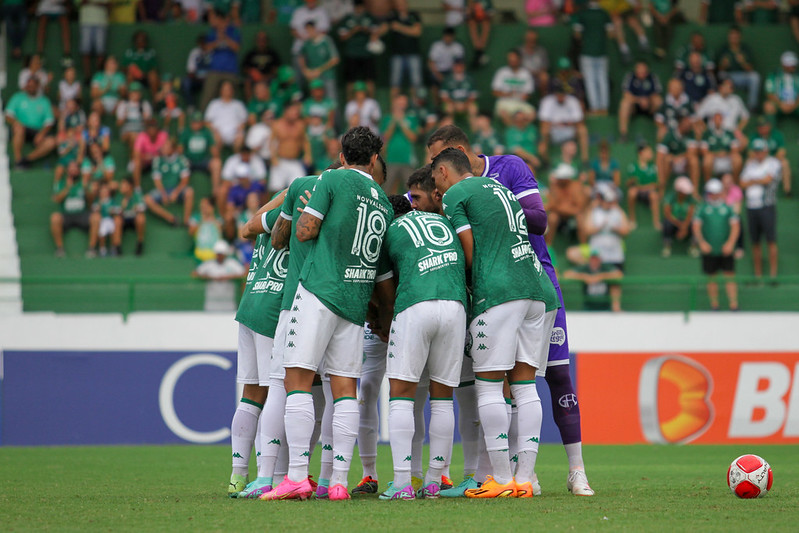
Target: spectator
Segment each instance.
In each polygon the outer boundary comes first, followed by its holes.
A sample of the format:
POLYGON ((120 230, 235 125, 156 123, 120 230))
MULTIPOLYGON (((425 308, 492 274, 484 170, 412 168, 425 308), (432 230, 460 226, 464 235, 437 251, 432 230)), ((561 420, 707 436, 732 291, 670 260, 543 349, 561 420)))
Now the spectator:
POLYGON ((553 26, 557 23, 558 5, 554 0, 526 0, 525 5, 525 9, 528 19, 528 25, 532 27, 546 27, 553 26))
POLYGON ((218 240, 213 247, 215 258, 204 262, 197 267, 192 276, 206 281, 205 299, 204 310, 212 312, 234 312, 236 308, 236 286, 233 281, 243 277, 246 273, 245 268, 235 259, 229 256, 229 245, 223 240, 218 240))
POLYGON ((407 113, 408 107, 408 97, 402 93, 393 98, 391 106, 391 114, 382 118, 381 126, 382 136, 385 142, 385 158, 388 168, 386 179, 383 187, 387 194, 395 194, 404 184, 409 176, 418 165, 415 150, 415 144, 418 138, 419 126, 416 115, 407 113))
POLYGON ((672 42, 675 26, 687 22, 679 6, 679 0, 658 0, 649 2, 649 9, 653 22, 653 31, 655 44, 654 55, 660 59, 665 58, 668 48, 672 42))
POLYGON ((624 25, 625 21, 635 34, 636 34, 641 51, 645 53, 649 52, 649 43, 644 29, 638 17, 641 7, 640 2, 636 1, 629 2, 627 1, 619 2, 615 0, 600 0, 600 5, 610 14, 615 31, 615 35, 622 58, 625 63, 630 63, 632 60, 632 55, 626 41, 624 25))
POLYGON ((744 23, 748 23, 754 25, 769 25, 776 24, 778 20, 781 2, 777 0, 744 0, 736 4, 736 19, 739 24, 744 23))
POLYGON ((303 102, 302 107, 302 117, 306 119, 313 117, 319 117, 327 129, 332 129, 335 123, 336 103, 326 95, 324 81, 316 79, 309 84, 310 93, 310 97, 303 102))
POLYGON ((91 238, 96 235, 95 225, 99 223, 99 219, 90 217, 87 200, 85 185, 81 179, 77 161, 72 161, 67 167, 66 173, 62 179, 55 183, 52 196, 53 202, 59 205, 59 211, 52 213, 50 219, 50 228, 56 249, 55 253, 56 257, 64 257, 63 234, 70 229, 78 228, 89 233, 89 244, 86 254, 87 258, 95 256, 96 239, 91 238))
POLYGON ((428 55, 428 67, 431 78, 433 94, 438 98, 438 91, 453 70, 455 61, 465 59, 465 50, 462 44, 455 39, 455 29, 447 27, 443 31, 441 39, 434 42, 431 46, 428 55))
POLYGON ((229 222, 233 231, 230 233, 235 233, 235 221, 239 214, 244 208, 250 194, 255 194, 259 200, 263 198, 265 191, 263 180, 259 180, 254 173, 250 164, 245 162, 241 162, 235 167, 234 172, 235 180, 228 191, 226 208, 224 212, 224 219, 227 226, 229 222))
MULTIPOLYGON (((579 220, 579 231, 582 236, 587 239, 589 249, 598 251, 602 263, 610 264, 619 270, 624 272, 625 251, 624 240, 630 232, 630 225, 624 212, 618 204, 619 194, 614 187, 605 186, 600 188, 597 201, 584 217, 579 220)), ((567 256, 571 261, 579 264, 585 262, 584 252, 585 248, 582 244, 567 249, 567 256)), ((619 286, 619 302, 621 290, 619 286)))
POLYGON ((135 81, 142 83, 146 83, 151 93, 155 93, 158 89, 160 84, 157 61, 157 55, 155 49, 150 47, 148 34, 143 30, 139 30, 134 33, 132 40, 132 47, 127 49, 123 55, 122 64, 124 70, 125 70, 127 83, 130 84, 135 81))
POLYGON ((706 70, 714 70, 716 66, 711 53, 707 48, 703 32, 697 31, 692 33, 688 44, 680 48, 675 55, 675 69, 678 74, 689 67, 689 61, 691 53, 695 52, 700 55, 701 63, 702 68, 706 70))
POLYGON ((35 77, 39 82, 39 87, 37 96, 42 96, 49 92, 49 85, 52 81, 53 75, 47 72, 43 67, 41 56, 38 54, 32 54, 26 63, 26 67, 21 70, 18 76, 18 86, 19 90, 25 90, 27 82, 30 78, 35 77))
POLYGON ((474 50, 473 67, 477 68, 488 64, 490 59, 485 53, 490 35, 491 27, 491 19, 494 13, 493 4, 492 0, 472 0, 467 3, 468 12, 467 23, 469 29, 470 39, 474 50))
MULTIPOLYGON (((722 175, 721 180, 723 188, 722 195, 725 203, 733 209, 734 213, 740 217, 742 211, 744 195, 742 190, 735 182, 731 173, 722 175)), ((740 231, 736 244, 734 255, 735 259, 740 259, 744 256, 743 235, 743 231, 740 231)), ((698 258, 698 248, 696 252, 698 258)))
POLYGON ((242 63, 242 71, 244 78, 244 86, 245 98, 250 99, 252 96, 254 84, 262 82, 268 85, 276 75, 277 69, 280 65, 281 61, 277 53, 269 45, 267 34, 265 31, 260 31, 256 34, 254 47, 246 54, 242 63))
POLYGON ((550 142, 556 145, 573 140, 579 143, 581 159, 586 165, 588 161, 588 132, 585 122, 583 110, 577 98, 566 93, 563 87, 556 87, 554 93, 547 96, 541 100, 539 116, 541 128, 541 144, 539 151, 545 158, 548 153, 550 142))
POLYGON ((86 127, 83 131, 83 137, 87 148, 93 144, 99 144, 105 154, 110 150, 110 128, 101 124, 100 113, 96 112, 93 112, 89 114, 87 121, 86 127))
POLYGON ((674 130, 679 132, 683 135, 687 135, 692 130, 694 113, 690 99, 684 90, 684 86, 682 80, 671 78, 668 83, 666 96, 660 109, 655 115, 655 119, 658 129, 657 136, 658 140, 663 139, 669 130, 674 130))
POLYGON ((182 131, 180 135, 179 151, 188 160, 191 172, 202 172, 210 175, 212 190, 215 191, 220 187, 221 167, 220 151, 212 133, 204 123, 202 113, 194 112, 191 117, 189 128, 182 131))
POLYGON ((247 113, 248 111, 247 126, 255 125, 260 119, 264 112, 270 111, 274 115, 277 110, 277 105, 272 98, 269 86, 264 80, 254 83, 251 97, 247 103, 247 113))
POLYGON ((700 102, 709 94, 716 90, 716 81, 713 73, 702 65, 701 55, 697 52, 693 52, 689 55, 688 64, 688 68, 680 72, 679 78, 683 83, 685 92, 688 96, 694 111, 698 106, 700 102))
POLYGON ((553 92, 556 87, 563 87, 567 94, 571 94, 579 100, 584 111, 586 108, 586 98, 585 85, 582 76, 578 70, 573 67, 571 62, 566 56, 558 58, 556 65, 556 70, 549 83, 548 91, 553 92))
POLYGON ((580 176, 580 170, 576 160, 576 144, 568 141, 561 146, 561 159, 553 166, 553 170, 549 176, 550 189, 546 208, 548 215, 548 228, 545 238, 548 245, 552 245, 554 238, 560 227, 570 223, 584 212, 588 200, 580 176))
POLYGON ((487 115, 481 113, 475 117, 472 127, 474 134, 472 141, 472 146, 475 153, 489 155, 501 155, 504 151, 504 147, 501 143, 492 125, 491 118, 487 115))
POLYGON ((80 105, 77 99, 74 98, 66 101, 64 109, 59 113, 58 126, 57 130, 60 133, 67 129, 76 128, 78 135, 82 134, 83 130, 86 126, 87 119, 85 113, 80 107, 80 105))
POLYGON ((380 107, 376 100, 367 96, 367 87, 364 82, 360 81, 353 84, 354 96, 346 105, 345 110, 345 118, 348 125, 363 126, 369 127, 374 133, 379 133, 379 124, 381 117, 381 112, 380 107))
POLYGON ((533 29, 528 29, 525 33, 523 44, 519 49, 522 66, 530 72, 533 77, 535 86, 541 89, 541 92, 545 94, 549 86, 549 56, 546 48, 539 44, 538 32, 533 29))
POLYGON ((445 27, 455 28, 461 26, 465 22, 467 13, 466 0, 442 0, 442 6, 444 13, 445 27))
POLYGON ((788 0, 789 14, 789 22, 793 36, 796 41, 799 41, 799 0, 788 0))
POLYGON ((754 68, 751 50, 742 40, 742 33, 740 27, 733 27, 728 30, 727 44, 722 47, 717 60, 719 77, 723 79, 730 79, 736 89, 747 89, 747 104, 749 108, 754 110, 759 103, 760 75, 754 68))
POLYGON ((445 114, 452 116, 456 115, 466 115, 472 120, 477 114, 477 100, 478 94, 473 79, 466 72, 466 67, 464 57, 460 57, 455 59, 452 73, 446 77, 441 87, 440 96, 445 114))
POLYGON ((620 167, 618 161, 610 155, 610 143, 604 138, 599 144, 598 157, 591 162, 589 173, 589 184, 593 187, 598 183, 606 182, 611 183, 617 188, 621 188, 621 176, 620 167))
POLYGON ((5 0, 0 7, 0 15, 6 24, 9 42, 11 46, 11 56, 15 59, 20 59, 22 56, 22 46, 27 29, 28 20, 27 15, 27 8, 25 0, 5 0))
POLYGON ((176 226, 182 223, 187 225, 192 211, 194 196, 193 188, 189 184, 191 174, 190 165, 187 159, 177 151, 175 139, 167 138, 162 147, 160 153, 152 162, 152 177, 155 187, 145 198, 145 202, 150 211, 171 224, 176 226), (183 219, 177 219, 166 207, 179 202, 183 202, 183 219))
POLYGON ((588 4, 575 14, 572 18, 572 26, 575 38, 580 43, 580 70, 585 80, 588 101, 592 114, 606 116, 609 105, 608 66, 608 36, 613 30, 613 24, 608 13, 601 8, 596 0, 590 0, 588 4))
POLYGON ((712 177, 730 173, 737 179, 740 174, 742 166, 741 147, 734 134, 723 127, 723 117, 722 113, 716 113, 712 118, 708 127, 704 132, 700 146, 702 157, 703 176, 706 181, 712 177))
POLYGON ((49 21, 53 19, 57 19, 61 30, 61 49, 63 56, 61 65, 65 68, 72 65, 71 52, 71 36, 68 17, 70 8, 72 3, 65 0, 39 0, 36 5, 35 12, 38 22, 36 41, 36 52, 39 56, 44 55, 47 32, 47 26, 49 21))
POLYGON ((647 62, 640 60, 635 63, 634 70, 626 75, 622 83, 622 97, 619 109, 619 131, 623 142, 626 142, 630 118, 639 113, 653 116, 663 103, 662 88, 659 78, 649 70, 647 62))
POLYGON ((769 155, 776 158, 780 162, 781 168, 781 179, 783 183, 783 188, 786 195, 791 195, 792 174, 785 146, 784 137, 782 133, 774 128, 769 120, 765 117, 760 117, 757 121, 757 134, 752 138, 752 142, 758 139, 763 139, 766 143, 769 151, 769 155))
MULTIPOLYGON (((229 191, 234 185, 237 179, 237 169, 244 164, 250 167, 250 176, 252 181, 265 182, 267 177, 267 169, 263 160, 256 154, 252 153, 249 149, 245 147, 238 154, 234 154, 227 158, 222 169, 222 182, 216 196, 217 204, 221 216, 225 215, 226 204, 229 191)), ((304 173, 295 175, 300 178, 304 173)))
POLYGON ((290 24, 293 13, 300 4, 297 0, 272 0, 272 10, 269 16, 270 20, 274 20, 278 24, 286 26, 290 24))
POLYGON ((121 245, 124 229, 134 228, 136 233, 136 242, 135 255, 141 256, 143 252, 146 223, 146 206, 140 190, 134 187, 132 177, 126 176, 122 181, 114 199, 114 205, 112 212, 115 219, 115 231, 112 238, 112 255, 122 255, 121 245))
POLYGON ((219 89, 219 97, 210 102, 204 114, 205 121, 213 133, 217 144, 232 147, 234 151, 238 151, 243 144, 247 115, 247 109, 241 101, 234 98, 234 87, 232 81, 224 80, 219 89))
POLYGON ((177 126, 176 131, 182 131, 185 127, 185 120, 186 118, 184 110, 181 106, 180 98, 178 94, 175 90, 176 86, 175 81, 170 73, 165 73, 162 78, 162 82, 158 92, 155 94, 154 99, 155 108, 163 121, 164 128, 169 130, 173 120, 175 120, 177 126))
POLYGON ((109 8, 112 0, 84 0, 80 3, 79 12, 80 40, 80 50, 84 76, 88 76, 93 69, 91 65, 92 54, 95 58, 98 71, 102 66, 106 51, 109 8))
POLYGON ((144 129, 144 122, 153 117, 153 112, 151 104, 142 98, 143 87, 140 83, 135 81, 130 84, 128 95, 128 99, 120 101, 116 108, 116 124, 119 129, 121 139, 132 150, 137 137, 144 129))
POLYGON ((165 19, 166 3, 162 0, 139 0, 137 5, 138 11, 138 19, 142 22, 159 22, 165 19))
POLYGON ((367 47, 371 41, 378 39, 379 26, 366 9, 365 0, 355 0, 353 6, 353 12, 344 17, 338 29, 338 36, 343 45, 343 63, 344 77, 346 81, 346 94, 349 99, 352 93, 352 86, 355 81, 362 81, 366 82, 369 96, 373 98, 375 90, 375 76, 376 72, 374 56, 367 47))
POLYGON ((234 84, 239 82, 238 71, 238 54, 241 42, 241 34, 239 29, 230 23, 226 15, 213 12, 209 17, 211 28, 206 36, 206 41, 210 50, 210 57, 207 72, 200 97, 200 108, 204 110, 214 96, 226 83, 230 85, 231 97, 234 84))
POLYGON ((171 4, 173 9, 177 6, 180 12, 179 15, 174 15, 174 18, 183 20, 186 22, 194 24, 202 22, 206 14, 206 11, 208 6, 206 2, 202 0, 172 0, 171 4))
POLYGON ((521 111, 526 114, 534 114, 534 109, 529 100, 533 93, 535 85, 531 73, 521 66, 521 56, 517 49, 510 49, 507 54, 507 64, 499 68, 493 76, 491 84, 492 92, 496 99, 495 108, 495 114, 505 122, 509 121, 516 112, 521 111))
POLYGON ((199 203, 199 211, 193 214, 188 223, 188 232, 194 241, 194 257, 200 261, 205 261, 214 259, 216 255, 213 250, 214 244, 222 238, 222 221, 215 212, 213 198, 207 197, 202 197, 199 203))
POLYGON ((305 32, 307 37, 303 44, 298 61, 304 79, 308 82, 319 79, 324 82, 327 94, 336 102, 337 98, 336 66, 340 63, 340 58, 334 42, 329 36, 318 31, 313 22, 309 21, 306 25, 305 32))
POLYGON ((584 264, 564 272, 563 278, 577 280, 583 282, 583 309, 587 311, 606 311, 621 312, 620 300, 621 294, 621 286, 615 283, 609 283, 623 278, 623 273, 616 266, 604 263, 598 250, 591 249, 588 261, 584 264))
POLYGON ((109 16, 109 22, 113 24, 134 24, 136 21, 136 16, 139 0, 125 0, 121 1, 116 1, 111 4, 109 16))
POLYGON ((545 152, 540 151, 540 139, 538 130, 533 123, 533 115, 522 111, 517 111, 506 124, 504 140, 504 144, 505 148, 508 152, 518 156, 534 171, 541 166, 541 158, 545 152))
POLYGON ((775 279, 778 269, 778 250, 776 240, 776 208, 778 184, 780 177, 780 162, 769 154, 767 143, 762 138, 752 141, 749 157, 740 176, 740 182, 745 194, 747 211, 747 225, 749 230, 752 247, 754 274, 757 278, 763 277, 761 240, 765 239, 768 249, 770 277, 775 279))
POLYGON ((320 173, 332 163, 335 158, 329 157, 329 146, 331 142, 335 142, 337 138, 334 130, 327 125, 323 114, 310 114, 305 119, 307 124, 306 131, 306 146, 304 150, 304 165, 313 172, 320 173))
POLYGON ((109 254, 107 246, 108 238, 115 233, 115 220, 113 214, 113 200, 110 187, 105 183, 100 183, 98 194, 92 205, 92 210, 91 217, 100 219, 93 225, 93 230, 98 233, 94 236, 90 235, 90 239, 95 238, 99 245, 99 255, 104 258, 109 254))
POLYGON ((693 223, 693 233, 702 255, 702 264, 703 272, 710 277, 707 287, 711 310, 719 310, 718 285, 715 278, 720 270, 727 280, 725 285, 730 310, 738 310, 737 285, 733 278, 735 269, 734 248, 740 229, 739 217, 735 213, 723 200, 722 194, 723 188, 721 182, 716 179, 711 179, 705 185, 706 201, 697 208, 693 223))
POLYGON ((190 107, 195 107, 197 95, 200 94, 210 67, 211 57, 211 52, 210 45, 207 41, 205 35, 200 35, 196 41, 196 46, 190 50, 187 60, 186 67, 186 75, 182 81, 182 90, 186 104, 190 107))
POLYGON ((293 102, 300 101, 303 96, 295 77, 295 70, 290 66, 284 65, 279 67, 277 76, 270 86, 270 90, 275 108, 275 118, 279 118, 282 115, 284 108, 293 102))
POLYGON ((152 167, 153 160, 159 155, 168 138, 168 133, 160 129, 156 119, 148 119, 145 124, 145 131, 138 134, 134 143, 133 156, 129 165, 134 181, 135 187, 141 187, 141 174, 145 171, 149 171, 152 167))
POLYGON ((77 127, 65 127, 58 132, 57 137, 57 153, 58 157, 54 173, 54 183, 60 181, 66 168, 72 161, 76 161, 81 164, 85 154, 86 149, 85 144, 81 130, 77 127))
POLYGON ((638 146, 637 159, 627 167, 628 211, 630 222, 630 230, 637 229, 636 203, 640 201, 647 203, 651 210, 654 230, 661 231, 660 218, 660 205, 659 184, 657 168, 653 162, 653 152, 650 146, 644 143, 638 146))
POLYGON ((306 170, 302 162, 303 151, 306 146, 306 126, 301 114, 301 103, 292 101, 288 106, 280 119, 273 122, 271 156, 272 154, 269 184, 269 192, 274 193, 288 187, 293 180, 306 174, 306 170))
POLYGON ((68 101, 81 99, 82 93, 82 85, 77 79, 76 69, 73 67, 64 70, 63 79, 60 80, 58 86, 58 108, 60 113, 63 113, 68 101))
POLYGON ((92 110, 102 114, 106 114, 113 115, 117 105, 121 96, 126 93, 126 81, 125 77, 118 69, 118 62, 114 56, 108 56, 105 60, 104 69, 94 74, 91 80, 91 84, 92 110))
POLYGON ((748 122, 750 116, 749 111, 746 106, 738 95, 734 93, 733 82, 729 77, 720 83, 718 91, 710 94, 700 103, 696 114, 698 118, 705 120, 711 119, 715 114, 722 114, 722 127, 727 130, 733 132, 741 141, 743 138, 743 130, 748 122))
MULTIPOLYGON (((675 179, 673 191, 666 194, 663 204, 663 248, 661 254, 664 258, 670 257, 672 252, 672 244, 675 239, 679 241, 691 239, 692 233, 692 223, 696 206, 696 202, 693 196, 694 189, 691 180, 685 176, 681 176, 675 179)), ((698 257, 699 252, 692 240, 689 252, 692 257, 698 257)))
MULTIPOLYGON (((391 69, 390 82, 392 98, 399 93, 407 75, 412 99, 422 84, 422 68, 420 50, 420 37, 422 33, 422 27, 419 14, 414 11, 409 11, 407 0, 395 0, 394 5, 395 10, 389 21, 390 38, 391 44, 390 48, 393 52, 391 56, 391 69)), ((473 39, 473 46, 477 49, 478 45, 473 39)))
POLYGON ((306 26, 308 22, 313 22, 318 31, 325 34, 329 32, 331 27, 331 22, 327 12, 318 0, 305 0, 305 5, 301 5, 295 9, 291 16, 290 27, 292 35, 294 39, 291 50, 295 70, 300 71, 297 60, 301 53, 302 46, 304 42, 308 37, 306 33, 306 26))
POLYGON ((736 22, 735 15, 735 5, 740 0, 701 0, 699 19, 701 24, 724 24, 728 25, 736 22))
POLYGON ((254 192, 247 196, 245 204, 245 208, 241 210, 235 220, 226 221, 223 231, 227 239, 232 239, 234 243, 233 248, 236 258, 246 266, 250 264, 252 260, 254 249, 254 242, 248 239, 244 239, 240 237, 239 232, 258 211, 262 204, 260 195, 254 192))
POLYGON ((698 190, 700 173, 699 169, 698 146, 697 141, 685 137, 677 130, 669 129, 665 135, 657 144, 656 163, 658 175, 659 190, 664 191, 670 179, 673 172, 679 175, 688 175, 693 182, 695 190, 698 190))
POLYGON ((88 150, 87 157, 82 158, 81 171, 82 180, 87 190, 87 197, 90 203, 94 201, 101 185, 107 185, 110 192, 115 192, 118 186, 114 181, 114 176, 116 169, 116 165, 113 157, 109 154, 104 154, 100 146, 96 144, 92 144, 88 150))
POLYGON ((23 91, 16 92, 7 103, 5 114, 6 121, 11 125, 12 145, 15 164, 17 168, 26 168, 30 166, 31 162, 46 156, 56 147, 56 141, 51 131, 55 122, 51 104, 47 97, 39 95, 39 82, 37 77, 30 77, 27 82, 23 91), (26 143, 33 144, 33 149, 26 157, 22 155, 23 148, 26 143))
POLYGON ((765 114, 774 120, 777 114, 782 115, 790 115, 795 114, 799 105, 799 73, 797 73, 797 65, 799 65, 799 59, 793 51, 786 51, 781 54, 780 60, 782 71, 770 74, 766 79, 765 85, 766 101, 763 106, 765 114))
POLYGON ((245 140, 245 146, 258 155, 265 161, 271 161, 272 127, 274 118, 273 113, 269 111, 265 111, 261 116, 261 120, 249 128, 245 140))

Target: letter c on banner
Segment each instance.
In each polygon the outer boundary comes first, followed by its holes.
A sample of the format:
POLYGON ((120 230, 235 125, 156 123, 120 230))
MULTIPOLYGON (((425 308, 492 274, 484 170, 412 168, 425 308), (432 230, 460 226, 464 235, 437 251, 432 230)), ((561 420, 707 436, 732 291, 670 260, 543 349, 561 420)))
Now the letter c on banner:
POLYGON ((203 432, 192 430, 182 423, 177 414, 174 407, 174 392, 177 382, 186 371, 193 367, 203 365, 212 365, 227 371, 232 365, 229 360, 216 354, 205 353, 190 355, 182 358, 175 362, 165 373, 162 379, 159 390, 159 407, 164 421, 167 426, 175 435, 189 442, 206 444, 219 442, 229 437, 230 433, 229 428, 225 427, 209 432, 203 432))

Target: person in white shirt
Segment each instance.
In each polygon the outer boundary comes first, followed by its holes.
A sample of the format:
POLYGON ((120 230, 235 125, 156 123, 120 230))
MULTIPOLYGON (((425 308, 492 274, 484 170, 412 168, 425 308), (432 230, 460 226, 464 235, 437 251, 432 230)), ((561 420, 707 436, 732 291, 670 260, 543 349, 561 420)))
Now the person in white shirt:
POLYGON ((445 22, 445 26, 449 28, 460 26, 464 23, 467 10, 466 5, 466 0, 442 0, 442 5, 445 15, 444 14, 445 22))
POLYGON ((273 113, 270 109, 262 114, 260 121, 251 126, 247 132, 245 140, 245 146, 254 152, 265 161, 271 160, 271 148, 273 113))
POLYGON ((748 229, 752 246, 753 268, 755 277, 762 277, 762 251, 761 242, 765 239, 768 249, 770 273, 770 278, 775 278, 777 274, 778 262, 778 250, 776 240, 776 206, 778 185, 780 178, 781 163, 778 159, 769 155, 767 142, 762 139, 754 139, 751 144, 751 154, 741 173, 740 182, 746 200, 748 229))
POLYGON ((263 159, 259 155, 252 152, 249 147, 244 146, 239 153, 231 155, 226 159, 221 172, 221 182, 219 187, 215 194, 217 206, 222 206, 226 204, 228 195, 231 188, 237 180, 236 170, 242 166, 248 165, 250 168, 249 176, 252 181, 263 182, 267 179, 267 169, 263 159))
POLYGON ((315 28, 321 33, 325 34, 329 32, 331 27, 331 21, 327 10, 322 6, 318 0, 305 0, 305 5, 295 9, 290 20, 290 27, 292 35, 294 39, 291 50, 294 58, 298 57, 301 51, 303 41, 307 39, 306 26, 309 22, 313 23, 315 28))
POLYGON ((359 81, 353 84, 354 97, 346 104, 345 111, 345 117, 348 127, 363 126, 367 127, 377 134, 379 134, 379 125, 381 117, 381 112, 380 107, 376 100, 367 96, 367 88, 364 82, 359 81))
POLYGON ((236 286, 235 281, 243 277, 246 273, 244 266, 235 259, 229 256, 230 251, 229 246, 225 241, 220 240, 213 246, 213 251, 216 255, 215 259, 208 260, 200 264, 192 274, 193 277, 206 280, 204 311, 216 312, 233 312, 237 310, 236 297, 236 286))
POLYGON ((574 96, 566 93, 563 85, 557 85, 553 93, 543 98, 540 103, 539 116, 541 131, 541 137, 539 149, 539 153, 544 154, 548 153, 550 143, 558 145, 570 140, 574 140, 578 142, 583 163, 587 161, 589 152, 588 131, 585 124, 584 113, 579 100, 574 96))
POLYGON ((491 84, 493 95, 497 98, 495 106, 495 113, 506 123, 516 112, 521 111, 525 113, 534 113, 534 108, 528 101, 535 89, 533 78, 529 71, 521 67, 521 56, 517 50, 513 49, 507 53, 507 65, 499 68, 494 75, 491 84))
POLYGON ((18 79, 18 86, 20 90, 25 90, 29 78, 34 77, 39 81, 39 93, 35 96, 40 96, 48 91, 48 87, 54 75, 44 70, 41 55, 37 54, 33 54, 28 59, 26 67, 19 72, 18 79))
MULTIPOLYGON (((455 39, 455 28, 448 27, 443 30, 442 38, 436 41, 432 44, 428 54, 428 66, 432 79, 433 84, 439 88, 443 82, 452 71, 456 59, 465 57, 465 50, 462 44, 455 39)), ((437 90, 432 93, 437 95, 437 90)))
POLYGON ((69 100, 80 99, 82 92, 82 88, 81 84, 77 79, 76 70, 74 67, 70 67, 64 70, 64 78, 59 81, 58 88, 58 106, 60 111, 63 111, 66 106, 66 104, 69 100))
POLYGON ((240 150, 244 140, 244 130, 248 114, 246 108, 242 102, 234 98, 234 87, 231 81, 226 80, 221 85, 218 98, 211 101, 206 109, 204 117, 215 137, 217 142, 221 145, 231 146, 236 151, 240 150))
POLYGON ((750 117, 749 111, 743 101, 738 95, 734 93, 734 82, 730 79, 725 79, 719 86, 718 91, 710 94, 701 101, 696 113, 698 117, 704 120, 709 121, 715 114, 720 113, 723 117, 722 127, 727 130, 734 132, 738 138, 747 124, 750 117))

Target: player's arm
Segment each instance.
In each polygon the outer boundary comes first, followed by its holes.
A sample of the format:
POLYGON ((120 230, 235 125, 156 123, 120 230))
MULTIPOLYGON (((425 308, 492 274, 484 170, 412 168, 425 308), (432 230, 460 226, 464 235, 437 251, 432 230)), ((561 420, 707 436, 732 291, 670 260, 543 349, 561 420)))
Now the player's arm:
POLYGON ((388 335, 394 314, 395 292, 395 282, 393 276, 386 279, 375 284, 374 292, 379 303, 378 310, 378 322, 381 326, 377 333, 384 342, 388 342, 388 335))
POLYGON ((305 211, 303 211, 297 224, 297 229, 296 236, 300 242, 304 242, 315 239, 319 234, 323 220, 315 215, 305 211))
POLYGON ((458 233, 457 233, 464 252, 465 264, 467 271, 471 269, 474 249, 474 241, 473 234, 471 227, 459 228, 458 233))
MULTIPOLYGON (((255 239, 259 234, 267 232, 263 222, 263 217, 267 212, 280 207, 282 204, 286 194, 286 190, 279 193, 263 206, 240 228, 239 235, 242 239, 251 240, 255 239)), ((282 247, 275 249, 281 249, 282 247)))
POLYGON ((547 214, 543 202, 539 193, 535 192, 519 199, 527 224, 529 233, 537 235, 543 235, 547 228, 547 214))

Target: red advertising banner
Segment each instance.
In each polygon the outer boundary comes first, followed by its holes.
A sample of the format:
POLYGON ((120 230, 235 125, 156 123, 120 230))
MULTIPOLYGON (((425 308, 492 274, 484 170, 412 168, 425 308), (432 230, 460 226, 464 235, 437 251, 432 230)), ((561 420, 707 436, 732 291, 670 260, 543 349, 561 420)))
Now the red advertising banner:
POLYGON ((617 354, 580 352, 577 356, 577 390, 581 408, 583 443, 595 444, 660 443, 773 443, 778 444, 799 443, 799 352, 783 353, 625 353, 617 354))

